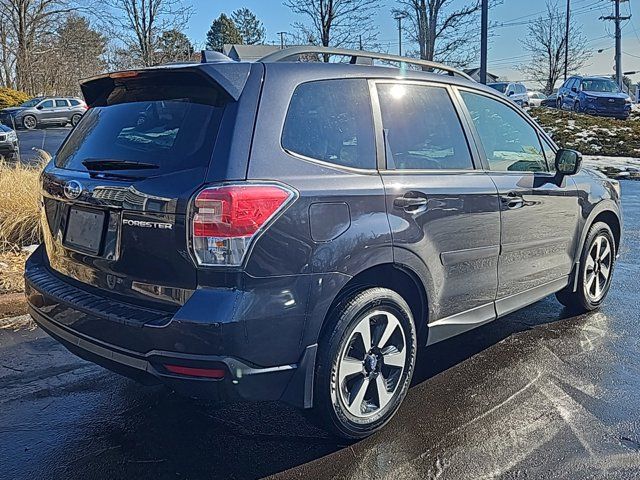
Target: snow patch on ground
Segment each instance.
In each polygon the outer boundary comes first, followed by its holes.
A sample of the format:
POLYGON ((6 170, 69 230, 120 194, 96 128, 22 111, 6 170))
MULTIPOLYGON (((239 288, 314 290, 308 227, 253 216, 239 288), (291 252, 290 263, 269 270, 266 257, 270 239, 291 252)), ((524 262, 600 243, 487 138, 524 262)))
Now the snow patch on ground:
POLYGON ((591 155, 583 155, 583 166, 589 168, 597 170, 613 178, 630 178, 640 180, 640 158, 636 157, 618 157, 591 155))

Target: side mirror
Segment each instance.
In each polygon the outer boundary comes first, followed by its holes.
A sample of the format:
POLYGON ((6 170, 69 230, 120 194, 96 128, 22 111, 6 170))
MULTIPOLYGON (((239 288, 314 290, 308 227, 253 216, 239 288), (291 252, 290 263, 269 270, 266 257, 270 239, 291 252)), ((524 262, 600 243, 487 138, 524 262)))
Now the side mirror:
POLYGON ((578 151, 567 149, 560 149, 556 154, 555 162, 556 172, 562 175, 575 175, 580 170, 582 162, 582 156, 578 151))
POLYGON ((572 87, 571 90, 572 92, 577 93, 578 91, 579 90, 575 87, 572 87))
POLYGON ((509 91, 507 95, 508 97, 509 95, 509 97, 514 95, 515 92, 513 91, 509 91))
POLYGON ((41 110, 43 109, 43 106, 42 105, 38 105, 37 107, 36 105, 36 109, 41 110))

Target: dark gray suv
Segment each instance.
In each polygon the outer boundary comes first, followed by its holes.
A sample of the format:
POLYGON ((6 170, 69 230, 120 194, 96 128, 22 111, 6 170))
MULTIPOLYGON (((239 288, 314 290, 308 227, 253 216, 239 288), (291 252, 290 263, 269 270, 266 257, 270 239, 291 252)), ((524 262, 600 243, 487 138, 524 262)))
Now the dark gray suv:
POLYGON ((88 80, 81 86, 90 108, 42 174, 44 242, 26 264, 26 294, 32 316, 41 327, 79 356, 146 383, 162 383, 186 395, 211 399, 278 400, 315 412, 312 417, 340 436, 359 439, 382 427, 400 406, 410 384, 418 350, 484 324, 555 293, 560 302, 576 312, 599 308, 609 289, 622 231, 619 184, 581 167, 578 152, 560 149, 528 115, 504 96, 443 65, 360 51, 300 47, 276 52, 255 63, 239 63, 207 53, 204 62, 107 74, 88 80), (428 71, 370 65, 375 58, 390 62, 414 63, 428 71), (321 54, 346 56, 348 63, 298 62, 321 54))
POLYGON ((13 128, 22 127, 26 129, 33 129, 40 126, 57 125, 63 126, 69 124, 75 126, 88 108, 84 101, 76 98, 68 97, 36 97, 16 107, 11 107, 0 110, 0 122, 13 128))

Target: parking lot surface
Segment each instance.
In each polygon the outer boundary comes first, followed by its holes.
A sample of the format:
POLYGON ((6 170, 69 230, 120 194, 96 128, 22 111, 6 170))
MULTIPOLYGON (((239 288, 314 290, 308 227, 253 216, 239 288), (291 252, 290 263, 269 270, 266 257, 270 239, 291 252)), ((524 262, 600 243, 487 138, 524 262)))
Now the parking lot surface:
POLYGON ((70 131, 72 127, 51 127, 49 128, 39 128, 32 130, 17 130, 21 160, 25 163, 31 163, 38 159, 38 153, 36 149, 43 150, 52 155, 56 153, 57 150, 64 140, 70 131))
POLYGON ((145 387, 74 357, 30 323, 27 315, 0 322, 0 479, 144 479, 255 478, 272 475, 278 478, 412 479, 511 478, 640 478, 640 294, 640 182, 622 182, 625 220, 624 243, 610 295, 600 311, 573 317, 552 297, 466 334, 436 345, 424 353, 405 403, 386 429, 353 445, 333 439, 312 425, 302 413, 278 404, 212 406, 179 397, 162 387, 145 387))

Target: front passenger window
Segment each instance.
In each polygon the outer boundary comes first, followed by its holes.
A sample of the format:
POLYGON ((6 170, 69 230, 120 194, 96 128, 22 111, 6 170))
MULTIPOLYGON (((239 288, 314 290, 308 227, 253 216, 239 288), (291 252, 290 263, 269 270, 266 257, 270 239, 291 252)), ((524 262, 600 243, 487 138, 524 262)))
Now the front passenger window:
POLYGON ((465 91, 461 91, 461 95, 470 113, 484 149, 490 170, 495 171, 524 171, 531 172, 548 171, 547 165, 537 132, 523 117, 512 108, 503 103, 486 96, 465 91))

